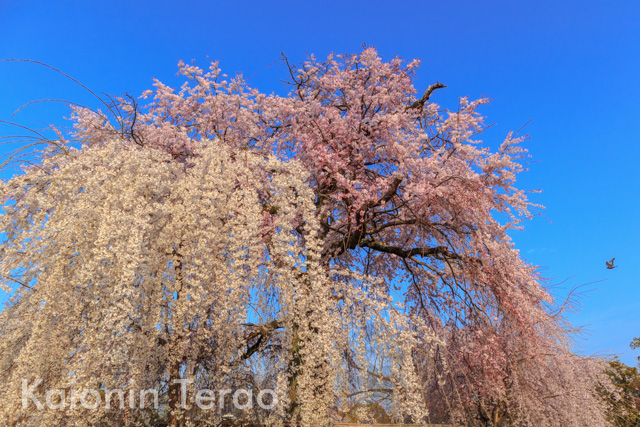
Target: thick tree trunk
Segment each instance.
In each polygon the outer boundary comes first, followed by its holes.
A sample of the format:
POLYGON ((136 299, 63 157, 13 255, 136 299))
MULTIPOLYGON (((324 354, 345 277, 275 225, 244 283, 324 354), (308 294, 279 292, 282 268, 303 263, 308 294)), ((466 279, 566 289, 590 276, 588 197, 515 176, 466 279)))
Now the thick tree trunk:
MULTIPOLYGON (((169 406, 168 427, 183 427, 185 424, 184 409, 181 404, 182 402, 181 390, 182 384, 175 382, 181 379, 180 370, 182 364, 177 360, 171 363, 169 377, 169 388, 168 392, 169 402, 169 406)), ((182 246, 181 241, 178 245, 178 249, 173 251, 177 258, 174 267, 175 273, 176 287, 180 286, 175 294, 174 301, 176 305, 179 303, 180 295, 184 285, 183 278, 183 274, 182 256, 178 251, 182 246)), ((176 334, 174 338, 178 343, 180 340, 180 334, 176 334)), ((178 328, 178 324, 174 325, 178 328)))
POLYGON ((291 352, 291 359, 289 363, 289 373, 290 371, 288 396, 290 403, 289 407, 287 411, 289 420, 292 425, 298 425, 300 420, 299 413, 299 403, 297 398, 298 386, 297 378, 299 374, 299 369, 302 364, 302 361, 300 353, 301 344, 298 332, 298 325, 294 323, 293 330, 293 334, 290 352, 291 352))
POLYGON ((168 392, 169 402, 169 406, 168 427, 184 427, 184 410, 181 406, 181 384, 174 381, 180 379, 180 362, 173 362, 170 369, 169 388, 168 392))

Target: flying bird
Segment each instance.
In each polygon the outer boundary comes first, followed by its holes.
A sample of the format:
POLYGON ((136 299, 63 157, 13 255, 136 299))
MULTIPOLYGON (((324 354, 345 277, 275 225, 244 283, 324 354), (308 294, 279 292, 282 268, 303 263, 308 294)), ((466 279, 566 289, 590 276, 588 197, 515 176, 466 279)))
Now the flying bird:
POLYGON ((606 262, 607 269, 612 269, 618 267, 613 265, 614 263, 615 258, 610 259, 612 260, 606 262))

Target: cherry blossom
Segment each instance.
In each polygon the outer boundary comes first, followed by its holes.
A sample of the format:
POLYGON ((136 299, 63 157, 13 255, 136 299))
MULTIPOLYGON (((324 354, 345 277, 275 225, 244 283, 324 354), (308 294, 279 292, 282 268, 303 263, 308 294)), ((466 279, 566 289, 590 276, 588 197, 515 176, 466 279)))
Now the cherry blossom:
POLYGON ((453 111, 431 102, 444 85, 436 83, 420 95, 413 84, 420 61, 383 60, 372 47, 354 55, 330 55, 324 62, 311 57, 297 68, 285 59, 292 89, 287 96, 266 95, 248 86, 241 76, 229 77, 213 62, 207 71, 181 62, 178 68, 187 81, 177 90, 157 81, 141 106, 133 99, 119 99, 117 115, 73 106, 74 132, 41 153, 40 161, 0 186, 5 211, 0 216, 0 231, 6 235, 0 263, 4 289, 16 288, 10 304, 0 315, 0 419, 4 423, 53 424, 82 419, 89 423, 149 424, 159 416, 171 425, 199 425, 204 419, 221 421, 223 412, 199 412, 194 403, 197 388, 221 389, 250 384, 278 391, 277 408, 244 415, 269 426, 296 420, 303 425, 327 424, 355 411, 367 419, 366 402, 382 405, 395 421, 458 423, 466 425, 605 426, 604 404, 595 393, 596 384, 607 384, 602 361, 573 354, 573 331, 535 267, 524 262, 509 236, 536 207, 514 183, 527 154, 521 137, 509 133, 496 152, 484 146, 480 138, 486 126, 479 110, 488 100, 462 98, 453 111), (162 408, 109 408, 44 411, 20 406, 19 392, 23 378, 43 378, 40 394, 49 389, 161 389, 162 408), (180 404, 181 390, 174 380, 191 380, 185 408, 180 404))

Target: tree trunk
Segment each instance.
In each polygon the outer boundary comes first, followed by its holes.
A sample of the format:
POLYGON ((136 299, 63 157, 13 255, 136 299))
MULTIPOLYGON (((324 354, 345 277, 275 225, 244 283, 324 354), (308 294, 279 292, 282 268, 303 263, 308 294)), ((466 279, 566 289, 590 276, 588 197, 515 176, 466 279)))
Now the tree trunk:
POLYGON ((181 406, 181 383, 175 383, 175 380, 180 380, 180 363, 176 361, 172 363, 170 370, 169 387, 168 394, 169 400, 169 404, 168 427, 184 427, 184 410, 181 406))
POLYGON ((302 363, 300 352, 301 345, 298 330, 299 328, 297 324, 293 324, 293 335, 290 352, 291 352, 291 360, 289 363, 289 371, 290 373, 288 395, 290 403, 289 407, 287 411, 289 420, 292 425, 298 425, 300 418, 298 408, 299 410, 299 405, 297 397, 298 386, 297 379, 299 373, 298 371, 302 363))

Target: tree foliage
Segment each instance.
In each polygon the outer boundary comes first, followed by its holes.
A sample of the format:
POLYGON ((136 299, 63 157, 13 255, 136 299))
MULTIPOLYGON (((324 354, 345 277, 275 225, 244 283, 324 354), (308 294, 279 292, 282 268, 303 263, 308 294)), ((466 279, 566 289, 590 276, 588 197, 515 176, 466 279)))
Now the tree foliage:
POLYGON ((609 405, 608 414, 609 420, 612 425, 624 427, 640 426, 640 375, 637 368, 628 366, 616 359, 610 361, 607 373, 615 387, 613 390, 602 390, 601 393, 606 398, 609 405))
POLYGON ((420 61, 382 60, 371 47, 356 55, 332 55, 323 62, 312 57, 297 69, 286 61, 292 91, 286 96, 266 95, 247 86, 240 76, 229 78, 213 63, 208 71, 181 63, 180 71, 188 80, 178 91, 157 81, 141 107, 131 98, 119 99, 107 113, 74 106, 75 132, 50 142, 39 161, 0 187, 4 203, 0 229, 6 236, 0 260, 0 272, 7 290, 18 284, 10 305, 0 315, 0 421, 48 424, 83 419, 96 423, 149 423, 149 410, 119 409, 40 411, 22 408, 16 393, 23 378, 43 378, 42 388, 160 389, 164 420, 173 426, 219 419, 220 413, 204 413, 193 406, 194 392, 188 394, 189 409, 181 408, 174 379, 192 379, 194 388, 222 389, 229 385, 273 387, 280 397, 276 410, 250 414, 265 425, 294 420, 306 425, 327 423, 338 414, 358 413, 358 408, 377 408, 397 421, 453 422, 468 425, 605 425, 604 403, 595 392, 595 383, 607 384, 600 361, 573 355, 571 330, 535 268, 520 257, 507 233, 531 215, 532 204, 514 182, 527 152, 519 146, 523 139, 510 133, 496 152, 482 146, 479 136, 486 127, 477 109, 488 101, 463 98, 452 112, 430 101, 438 83, 418 97, 412 81, 420 61))
MULTIPOLYGON (((636 349, 640 348, 640 337, 636 337, 638 338, 634 338, 632 342, 631 341, 630 346, 632 349, 636 349)), ((638 356, 639 363, 640 365, 640 356, 638 356)))

